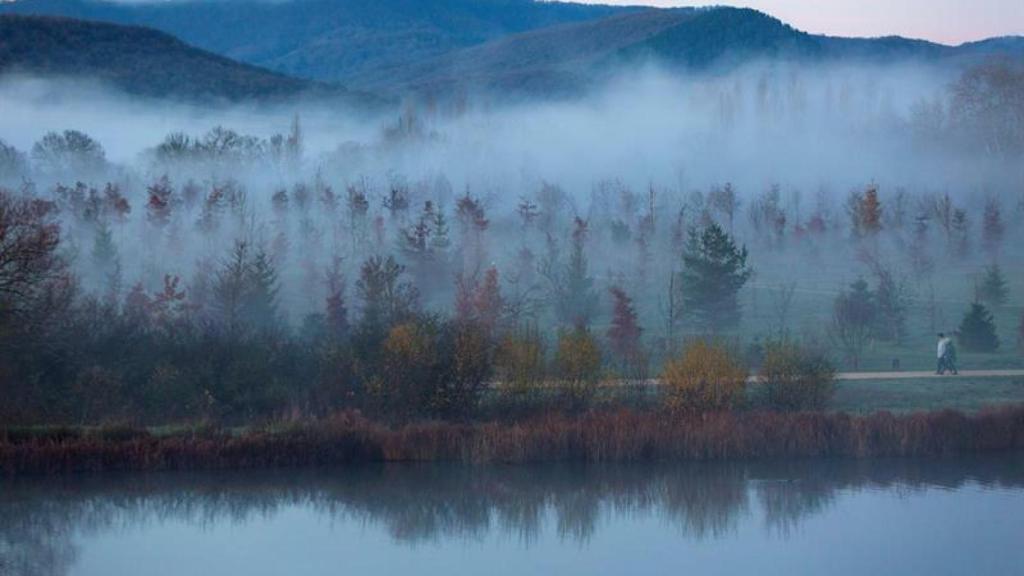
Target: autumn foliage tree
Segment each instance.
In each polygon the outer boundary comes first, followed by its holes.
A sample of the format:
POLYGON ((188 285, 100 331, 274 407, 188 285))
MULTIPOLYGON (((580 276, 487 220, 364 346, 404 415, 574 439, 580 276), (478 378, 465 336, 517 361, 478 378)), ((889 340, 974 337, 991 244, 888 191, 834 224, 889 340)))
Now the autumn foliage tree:
POLYGON ((583 326, 578 326, 572 329, 561 332, 558 339, 555 362, 563 390, 563 397, 570 409, 581 409, 594 395, 600 380, 602 360, 599 345, 589 330, 583 326))
POLYGON ((665 406, 674 412, 705 412, 727 410, 740 406, 744 402, 747 374, 747 370, 737 356, 724 343, 701 340, 694 340, 685 345, 680 354, 668 360, 663 368, 662 381, 665 388, 665 406))
POLYGON ((855 237, 868 237, 876 235, 882 228, 883 213, 877 186, 871 185, 863 193, 859 192, 852 193, 848 201, 847 209, 851 220, 851 226, 855 237))

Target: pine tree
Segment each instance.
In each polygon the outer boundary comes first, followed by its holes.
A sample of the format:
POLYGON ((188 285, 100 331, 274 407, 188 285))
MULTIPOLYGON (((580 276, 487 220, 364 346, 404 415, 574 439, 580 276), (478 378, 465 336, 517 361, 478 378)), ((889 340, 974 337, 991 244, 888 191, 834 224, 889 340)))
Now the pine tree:
POLYGON ((580 327, 589 325, 596 311, 598 304, 598 297, 593 287, 594 281, 588 270, 589 265, 585 250, 588 234, 588 222, 576 216, 574 222, 569 259, 560 285, 556 287, 558 296, 557 309, 560 320, 565 325, 580 327))
POLYGON ((345 281, 342 271, 340 258, 334 258, 331 266, 325 274, 325 282, 327 290, 327 295, 325 299, 326 319, 329 334, 336 339, 344 338, 348 333, 349 329, 348 312, 345 299, 345 281))
POLYGON ((952 217, 950 228, 950 247, 951 254, 959 258, 965 258, 969 249, 969 221, 967 215, 966 210, 958 208, 954 210, 952 217))
POLYGON ((984 211, 982 235, 983 244, 987 252, 993 256, 997 255, 1002 243, 1005 230, 1005 226, 1002 219, 1001 210, 998 201, 993 198, 989 198, 986 202, 984 211))
POLYGON ((1001 267, 997 264, 993 264, 986 268, 985 274, 981 282, 977 287, 977 300, 993 307, 998 307, 1003 305, 1007 302, 1008 294, 1008 290, 1007 283, 1002 274, 1001 267))
POLYGON ((964 350, 970 352, 995 352, 999 346, 999 340, 996 333, 996 329, 993 316, 982 303, 974 303, 964 317, 960 325, 958 333, 958 341, 964 350))
POLYGON ((753 270, 747 266, 747 251, 745 247, 738 249, 730 236, 717 224, 711 223, 702 229, 691 228, 683 258, 684 268, 681 274, 681 286, 684 310, 701 330, 731 329, 739 325, 741 314, 738 293, 750 278, 753 270))
POLYGON ((118 260, 118 252, 117 247, 113 240, 113 235, 110 227, 105 220, 101 220, 97 225, 94 232, 93 245, 91 254, 94 265, 97 270, 108 274, 118 260))

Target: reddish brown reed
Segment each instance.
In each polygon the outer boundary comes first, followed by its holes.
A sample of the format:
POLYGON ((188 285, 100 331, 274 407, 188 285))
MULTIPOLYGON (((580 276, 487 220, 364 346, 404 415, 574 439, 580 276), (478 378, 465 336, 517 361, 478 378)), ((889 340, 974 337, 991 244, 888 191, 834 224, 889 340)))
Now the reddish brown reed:
POLYGON ((701 460, 830 457, 858 458, 900 456, 931 456, 1024 449, 1024 405, 987 410, 971 416, 949 410, 899 415, 883 412, 865 416, 827 413, 727 412, 680 416, 658 411, 612 410, 575 415, 549 414, 522 421, 461 424, 429 422, 387 427, 350 412, 319 421, 251 431, 237 436, 213 433, 153 436, 143 431, 118 430, 116 434, 0 435, 0 470, 13 474, 119 470, 210 469, 319 466, 386 461, 526 462, 531 461, 570 461, 613 462, 663 460, 701 460))

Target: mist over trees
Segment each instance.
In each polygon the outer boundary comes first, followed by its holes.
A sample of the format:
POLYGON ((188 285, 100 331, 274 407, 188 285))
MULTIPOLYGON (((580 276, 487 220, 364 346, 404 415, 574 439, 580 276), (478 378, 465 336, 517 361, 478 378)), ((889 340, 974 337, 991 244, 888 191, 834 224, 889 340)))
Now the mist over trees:
POLYGON ((959 330, 964 353, 1001 353, 990 362, 1020 361, 1007 343, 1017 340, 1024 273, 1020 261, 1024 191, 1012 115, 1018 113, 1020 71, 1010 64, 968 71, 953 88, 932 95, 957 105, 922 115, 919 101, 897 111, 883 96, 858 109, 855 94, 826 95, 767 72, 750 85, 718 79, 689 85, 681 96, 702 112, 660 131, 650 122, 638 121, 660 155, 629 152, 635 136, 614 131, 569 138, 569 128, 592 121, 591 110, 564 105, 536 112, 555 145, 504 137, 539 128, 523 109, 448 115, 412 109, 387 124, 374 141, 323 144, 314 121, 289 113, 273 135, 247 134, 224 126, 155 136, 130 162, 109 154, 100 138, 72 128, 46 132, 26 148, 0 141, 0 391, 8 400, 0 410, 11 421, 92 422, 136 417, 157 421, 204 418, 232 421, 354 407, 396 419, 467 419, 477 412, 492 388, 518 406, 546 397, 545 382, 560 382, 560 405, 576 411, 599 401, 601 381, 662 376, 675 382, 670 404, 685 412, 696 405, 735 406, 750 367, 765 360, 778 389, 774 402, 786 408, 823 405, 833 357, 843 369, 887 368, 895 357, 912 366, 933 362, 935 332, 959 330), (820 165, 802 169, 803 139, 829 133, 836 133, 821 146, 820 165), (872 144, 871 161, 837 160, 872 144), (676 150, 674 128, 699 143, 676 150), (693 365, 715 370, 704 381, 692 382, 693 365), (828 124, 821 118, 830 105, 846 125, 828 124), (593 156, 575 155, 592 136, 593 156), (809 390, 810 400, 792 398, 791 389, 809 390), (778 138, 793 130, 797 145, 778 138), (742 149, 747 140, 768 148, 742 149))

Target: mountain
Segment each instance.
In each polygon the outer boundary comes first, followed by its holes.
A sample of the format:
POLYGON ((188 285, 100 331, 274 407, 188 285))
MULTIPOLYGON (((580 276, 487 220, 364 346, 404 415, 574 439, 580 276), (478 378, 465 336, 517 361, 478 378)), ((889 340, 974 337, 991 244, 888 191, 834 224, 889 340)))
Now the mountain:
MULTIPOLYGON (((705 70, 722 69, 761 59, 809 62, 925 62, 958 68, 990 57, 1024 58, 1024 38, 1010 37, 952 46, 898 37, 870 38, 841 38, 805 33, 756 10, 724 7, 663 9, 644 7, 615 7, 528 0, 173 0, 165 2, 115 2, 108 0, 19 0, 0 4, 0 12, 40 13, 151 26, 179 36, 186 42, 218 54, 287 75, 339 83, 351 89, 368 91, 394 98, 411 93, 426 93, 443 97, 473 91, 491 92, 504 97, 574 94, 619 70, 652 60, 669 69, 705 70)), ((167 91, 175 87, 173 81, 140 72, 165 66, 156 51, 138 49, 124 38, 121 48, 91 62, 96 75, 120 75, 133 90, 167 91), (118 71, 103 68, 120 62, 118 71)), ((262 86, 253 75, 270 75, 265 69, 239 68, 222 80, 208 67, 189 78, 187 67, 178 70, 198 91, 200 74, 206 75, 211 89, 231 94, 262 86), (239 85, 233 88, 217 85, 218 81, 239 85)), ((296 90, 300 80, 273 75, 262 80, 270 92, 296 90)), ((79 54, 69 53, 65 63, 48 48, 37 57, 77 70, 79 54)), ((176 43, 173 61, 186 58, 185 49, 200 52, 162 35, 159 41, 176 43)), ((101 47, 83 46, 85 55, 103 53, 101 47)), ((20 58, 30 61, 35 57, 24 49, 20 58)), ((211 62, 212 55, 203 52, 203 61, 211 62)))
POLYGON ((289 77, 194 48, 165 33, 145 28, 56 17, 0 15, 0 74, 24 74, 38 76, 82 78, 101 81, 133 94, 185 100, 228 100, 285 98, 307 94, 328 97, 361 98, 337 88, 289 77))
POLYGON ((434 91, 448 87, 503 89, 518 91, 572 91, 586 82, 594 64, 632 46, 639 44, 693 17, 695 13, 692 9, 648 10, 614 15, 594 21, 559 25, 510 36, 424 61, 414 61, 402 65, 380 68, 352 76, 349 81, 368 90, 387 91, 434 91))
POLYGON ((298 77, 345 83, 352 76, 411 61, 420 61, 507 35, 560 24, 596 19, 638 9, 529 0, 178 0, 167 2, 119 2, 96 0, 21 0, 0 4, 0 13, 55 15, 145 26, 165 31, 194 46, 237 60, 298 77))
POLYGON ((869 63, 922 62, 959 67, 992 56, 1018 56, 1024 52, 1024 38, 1015 37, 995 39, 956 47, 900 37, 864 38, 842 38, 811 34, 794 29, 775 18, 751 9, 717 7, 696 9, 655 9, 619 14, 592 21, 550 27, 506 37, 424 61, 416 61, 350 77, 351 85, 381 92, 423 92, 439 95, 456 91, 478 91, 499 93, 506 97, 577 92, 622 68, 653 61, 668 69, 702 70, 723 69, 758 60, 813 62, 865 62, 869 63))

